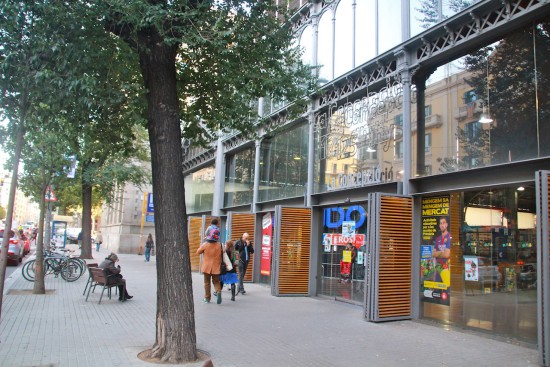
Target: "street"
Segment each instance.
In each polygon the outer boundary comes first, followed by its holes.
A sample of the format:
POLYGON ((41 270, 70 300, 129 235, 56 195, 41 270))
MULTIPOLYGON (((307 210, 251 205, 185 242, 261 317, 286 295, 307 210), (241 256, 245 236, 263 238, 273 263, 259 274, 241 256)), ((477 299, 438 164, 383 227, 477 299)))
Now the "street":
POLYGON ((5 281, 4 283, 5 285, 14 278, 18 276, 21 271, 23 264, 27 261, 32 258, 34 258, 34 255, 36 248, 35 246, 31 245, 31 252, 24 257, 22 262, 20 263, 16 266, 9 263, 7 267, 6 268, 5 281))

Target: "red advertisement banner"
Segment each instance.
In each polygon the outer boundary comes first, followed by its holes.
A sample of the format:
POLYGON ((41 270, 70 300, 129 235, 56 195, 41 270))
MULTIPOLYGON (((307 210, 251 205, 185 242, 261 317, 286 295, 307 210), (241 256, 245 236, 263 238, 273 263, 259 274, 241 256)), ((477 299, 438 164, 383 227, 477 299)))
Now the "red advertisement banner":
POLYGON ((269 276, 270 274, 271 259, 272 247, 272 229, 273 231, 272 218, 271 213, 268 213, 263 216, 262 221, 262 233, 260 273, 263 275, 269 276))
POLYGON ((325 239, 330 238, 330 244, 334 246, 344 246, 351 240, 353 245, 357 248, 359 248, 364 245, 365 238, 365 234, 356 234, 352 237, 345 236, 340 233, 327 233, 323 235, 325 239))

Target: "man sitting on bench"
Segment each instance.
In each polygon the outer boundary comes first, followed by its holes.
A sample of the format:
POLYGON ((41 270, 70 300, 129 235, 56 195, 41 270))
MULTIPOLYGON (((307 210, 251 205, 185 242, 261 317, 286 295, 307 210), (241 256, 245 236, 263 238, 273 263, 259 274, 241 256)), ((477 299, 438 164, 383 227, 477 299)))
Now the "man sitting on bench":
POLYGON ((120 265, 115 267, 115 263, 119 260, 117 255, 114 253, 112 253, 105 258, 105 260, 97 267, 104 269, 107 277, 111 276, 122 282, 122 284, 118 285, 119 293, 119 301, 125 301, 133 298, 133 296, 130 296, 126 290, 125 281, 120 273, 121 269, 120 265))

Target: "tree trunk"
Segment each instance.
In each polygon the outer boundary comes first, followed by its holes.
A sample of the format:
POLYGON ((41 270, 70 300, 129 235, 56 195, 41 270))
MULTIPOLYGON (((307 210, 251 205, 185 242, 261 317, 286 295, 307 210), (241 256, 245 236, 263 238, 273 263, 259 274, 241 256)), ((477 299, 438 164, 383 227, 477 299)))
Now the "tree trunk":
MULTIPOLYGON (((92 186, 82 178, 82 234, 81 249, 81 253, 80 257, 84 259, 93 259, 92 252, 91 238, 92 218, 92 186)), ((83 172, 85 172, 86 166, 83 166, 83 172)))
POLYGON ((25 122, 27 107, 27 99, 23 96, 22 109, 19 124, 17 131, 15 150, 12 165, 12 178, 9 193, 7 212, 5 223, 5 227, 4 236, 2 244, 2 249, 0 255, 0 317, 2 309, 4 289, 5 276, 7 264, 7 255, 9 248, 9 234, 13 221, 13 213, 15 198, 15 194, 18 181, 18 169, 24 142, 25 128, 25 122))
POLYGON ((156 340, 151 350, 146 353, 148 358, 159 358, 162 362, 177 363, 195 361, 197 356, 193 296, 185 206, 184 179, 182 169, 181 137, 175 61, 178 45, 167 46, 159 35, 151 31, 146 35, 141 35, 140 44, 146 46, 139 53, 142 74, 147 91, 148 113, 148 129, 150 141, 152 164, 153 189, 155 204, 155 219, 157 266, 157 295, 156 340))
POLYGON ((36 241, 35 278, 33 290, 33 294, 45 294, 44 266, 44 259, 43 252, 44 248, 43 243, 43 239, 44 221, 46 208, 45 201, 45 197, 48 186, 49 185, 45 185, 42 189, 42 193, 40 199, 40 210, 38 226, 38 235, 36 241))

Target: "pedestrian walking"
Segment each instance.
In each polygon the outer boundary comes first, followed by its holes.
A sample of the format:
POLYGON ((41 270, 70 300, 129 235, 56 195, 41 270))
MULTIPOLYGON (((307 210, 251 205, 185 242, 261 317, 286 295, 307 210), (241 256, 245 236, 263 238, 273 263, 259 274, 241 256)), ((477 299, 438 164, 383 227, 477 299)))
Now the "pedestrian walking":
POLYGON ((205 233, 207 233, 212 229, 217 229, 219 232, 219 226, 218 228, 219 220, 217 218, 213 218, 209 226, 206 230, 205 233))
POLYGON ((154 245, 154 243, 151 232, 149 234, 146 241, 145 250, 145 262, 149 262, 150 260, 151 252, 153 251, 154 245))
POLYGON ((220 237, 219 229, 210 227, 205 238, 205 242, 199 247, 196 253, 199 254, 203 254, 201 266, 201 271, 203 274, 205 294, 203 301, 203 303, 210 303, 211 297, 211 283, 213 283, 216 292, 217 304, 221 304, 222 302, 221 286, 220 281, 220 269, 222 260, 223 250, 221 243, 219 241, 219 235, 220 237))
POLYGON ((240 293, 245 294, 244 284, 243 284, 247 269, 250 258, 254 252, 253 244, 249 239, 249 234, 245 232, 240 239, 236 241, 235 246, 235 250, 238 251, 239 255, 238 269, 239 273, 238 280, 238 290, 237 295, 240 293))
POLYGON ((100 247, 102 243, 102 235, 101 231, 97 231, 96 238, 96 252, 99 252, 100 247))
POLYGON ((221 282, 221 288, 223 289, 223 284, 230 284, 231 294, 231 301, 235 301, 236 289, 236 283, 238 283, 238 278, 236 273, 236 269, 238 265, 238 262, 234 245, 234 241, 228 240, 225 246, 225 251, 233 267, 232 269, 225 274, 220 276, 221 282))
POLYGON ((107 277, 112 276, 117 278, 121 280, 123 284, 118 286, 119 292, 119 301, 125 302, 124 301, 134 298, 128 294, 126 287, 126 282, 121 273, 121 269, 120 265, 115 267, 115 263, 119 261, 118 256, 114 253, 110 253, 105 259, 102 263, 100 263, 98 267, 105 270, 107 277))

